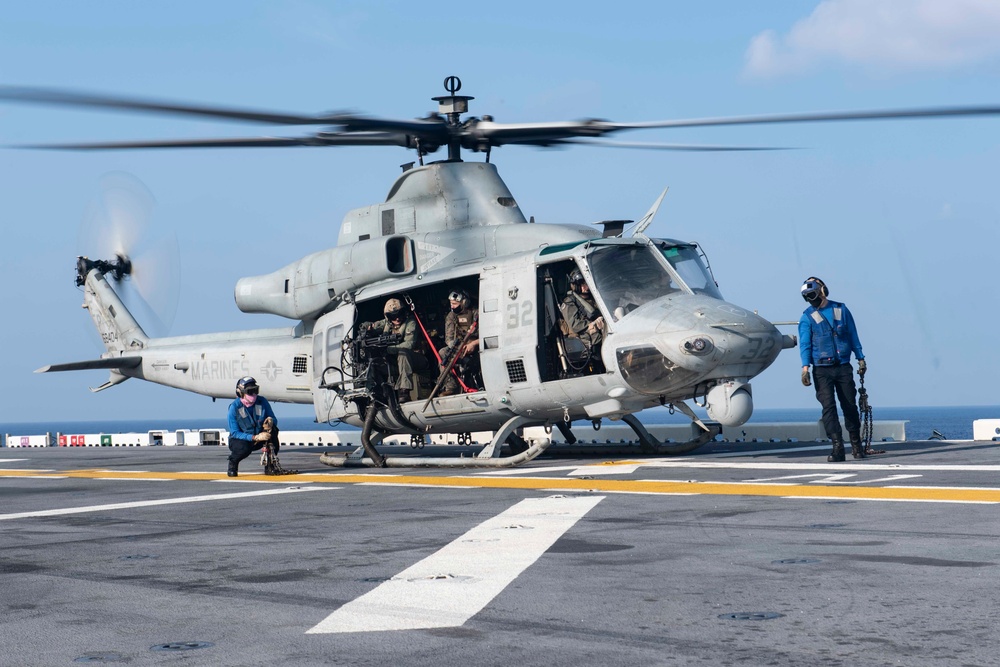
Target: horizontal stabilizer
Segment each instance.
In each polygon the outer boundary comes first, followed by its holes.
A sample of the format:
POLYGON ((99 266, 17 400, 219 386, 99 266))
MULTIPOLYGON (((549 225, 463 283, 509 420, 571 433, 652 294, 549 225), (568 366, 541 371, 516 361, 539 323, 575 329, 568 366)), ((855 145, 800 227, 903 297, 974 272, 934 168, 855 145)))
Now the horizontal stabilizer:
POLYGON ((99 359, 61 364, 54 364, 45 366, 36 370, 36 373, 67 371, 82 370, 95 370, 106 369, 111 370, 129 368, 134 368, 140 365, 142 361, 141 356, 124 356, 115 358, 99 359))

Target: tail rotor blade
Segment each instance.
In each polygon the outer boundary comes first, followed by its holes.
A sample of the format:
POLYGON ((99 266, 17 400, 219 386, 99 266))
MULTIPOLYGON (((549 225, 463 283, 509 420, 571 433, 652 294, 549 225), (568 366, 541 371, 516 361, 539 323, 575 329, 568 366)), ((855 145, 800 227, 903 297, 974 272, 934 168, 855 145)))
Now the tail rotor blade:
POLYGON ((158 233, 152 224, 156 198, 136 176, 122 172, 113 172, 101 177, 99 193, 89 208, 80 230, 79 249, 82 256, 109 261, 124 258, 131 262, 131 274, 116 282, 115 288, 128 308, 151 336, 162 336, 168 333, 176 314, 180 283, 179 251, 176 235, 172 233, 158 233))

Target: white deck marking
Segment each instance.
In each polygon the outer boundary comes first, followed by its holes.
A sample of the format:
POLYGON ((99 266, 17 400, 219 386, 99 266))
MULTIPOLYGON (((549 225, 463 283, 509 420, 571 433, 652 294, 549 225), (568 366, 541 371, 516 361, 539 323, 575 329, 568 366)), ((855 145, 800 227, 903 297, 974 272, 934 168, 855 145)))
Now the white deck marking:
POLYGON ((460 626, 482 609, 534 562, 582 517, 602 500, 605 496, 556 496, 526 499, 493 518, 483 522, 435 553, 420 561, 364 595, 342 606, 310 630, 306 634, 422 629, 460 626))
MULTIPOLYGON (((614 461, 582 465, 514 468, 477 473, 484 476, 514 476, 518 475, 536 477, 552 472, 565 472, 570 476, 632 474, 641 468, 674 469, 773 470, 808 471, 821 468, 825 471, 872 472, 885 473, 901 471, 924 472, 944 471, 965 472, 1000 472, 1000 464, 914 464, 880 463, 873 458, 857 461, 848 460, 843 463, 828 463, 825 459, 806 462, 762 461, 699 460, 678 458, 674 459, 651 459, 614 461)), ((751 453, 719 454, 719 458, 734 456, 753 456, 770 453, 763 451, 751 453)), ((785 449, 772 452, 781 453, 798 450, 785 449)), ((829 451, 829 444, 819 448, 829 451)))
POLYGON ((142 501, 57 509, 5 514, 0 514, 0 520, 8 520, 24 518, 44 517, 135 508, 220 500, 236 499, 250 497, 323 490, 330 490, 329 487, 291 487, 282 489, 270 489, 247 492, 220 494, 142 501))

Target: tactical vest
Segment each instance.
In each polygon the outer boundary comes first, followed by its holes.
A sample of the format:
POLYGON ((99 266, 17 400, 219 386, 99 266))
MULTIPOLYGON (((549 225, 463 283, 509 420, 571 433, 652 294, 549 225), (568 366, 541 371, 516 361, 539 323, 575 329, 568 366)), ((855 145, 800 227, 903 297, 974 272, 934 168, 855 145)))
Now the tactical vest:
POLYGON ((466 309, 462 314, 455 313, 456 318, 457 336, 459 341, 463 340, 475 320, 477 309, 466 309))

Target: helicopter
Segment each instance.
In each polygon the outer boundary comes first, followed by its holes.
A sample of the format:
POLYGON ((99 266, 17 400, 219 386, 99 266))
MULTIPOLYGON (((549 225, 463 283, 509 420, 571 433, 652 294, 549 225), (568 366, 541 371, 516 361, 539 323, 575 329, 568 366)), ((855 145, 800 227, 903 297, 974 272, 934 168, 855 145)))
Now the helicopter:
POLYGON ((571 444, 573 423, 620 419, 631 427, 644 451, 670 455, 688 453, 716 436, 721 426, 742 426, 753 412, 751 381, 797 342, 759 314, 724 300, 703 249, 695 242, 644 235, 667 191, 640 220, 608 220, 593 225, 536 223, 525 216, 491 160, 492 149, 505 146, 564 147, 570 145, 641 147, 668 150, 770 150, 763 147, 615 143, 601 137, 628 130, 775 123, 996 115, 1000 107, 963 107, 796 114, 619 123, 603 120, 504 124, 487 115, 463 118, 473 97, 460 95, 461 79, 449 76, 436 112, 410 121, 348 113, 305 115, 147 100, 31 87, 0 87, 0 100, 211 118, 279 125, 318 125, 327 128, 304 136, 50 144, 20 147, 85 150, 188 148, 393 146, 416 151, 418 161, 404 165, 383 202, 350 210, 343 219, 336 244, 266 274, 239 279, 234 298, 241 312, 279 315, 295 323, 290 327, 170 337, 149 337, 116 291, 134 270, 130 257, 76 258, 76 283, 106 349, 99 359, 44 366, 36 372, 104 369, 111 374, 96 392, 135 378, 216 398, 230 398, 237 379, 253 374, 270 401, 312 404, 317 422, 360 426, 362 449, 352 455, 321 458, 328 465, 412 466, 417 465, 512 466, 534 458, 549 445, 545 440, 528 443, 519 435, 526 426, 557 427, 571 444), (396 391, 399 369, 391 351, 400 341, 365 326, 382 318, 389 301, 398 302, 419 325, 419 338, 433 355, 427 369, 413 374, 407 392, 396 391), (493 432, 492 440, 472 458, 387 457, 376 448, 387 435, 407 435, 419 446, 427 434, 493 432), (476 314, 474 364, 459 365, 440 354, 449 296, 463 294, 476 314), (692 419, 692 439, 683 443, 661 443, 648 432, 636 415, 655 406, 668 406, 692 419), (572 335, 560 304, 585 285, 600 336, 572 335), (462 390, 441 393, 442 381, 452 374, 462 390), (485 155, 483 161, 464 161, 463 151, 485 155), (687 401, 705 409, 710 420, 701 420, 687 401), (425 158, 443 148, 448 157, 425 163, 425 158))

